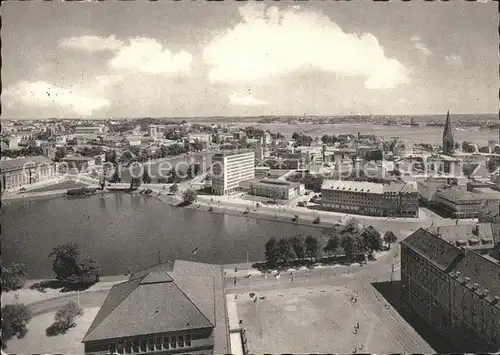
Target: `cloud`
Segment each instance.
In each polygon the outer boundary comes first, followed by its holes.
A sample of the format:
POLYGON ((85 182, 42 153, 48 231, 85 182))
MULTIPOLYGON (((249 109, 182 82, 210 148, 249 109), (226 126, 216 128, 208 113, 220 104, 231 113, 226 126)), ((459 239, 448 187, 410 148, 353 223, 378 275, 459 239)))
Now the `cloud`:
POLYGON ((124 45, 123 41, 116 39, 116 36, 110 36, 106 38, 97 36, 90 36, 86 35, 84 36, 71 37, 60 40, 59 44, 62 48, 78 50, 89 52, 112 51, 118 50, 124 45))
POLYGON ((262 106, 270 104, 266 101, 260 100, 255 98, 251 95, 246 94, 244 95, 239 94, 235 93, 230 93, 228 96, 229 102, 231 105, 238 106, 262 106))
POLYGON ((130 39, 128 44, 119 49, 115 57, 110 60, 108 64, 112 69, 126 69, 135 72, 140 72, 152 74, 169 74, 181 72, 189 72, 191 69, 192 55, 182 50, 175 54, 165 48, 155 39, 151 38, 138 37, 130 39))
POLYGON ((414 47, 421 53, 426 56, 430 56, 432 53, 427 47, 424 43, 420 42, 418 42, 414 44, 414 47))
POLYGON ((432 53, 432 51, 424 44, 419 36, 415 35, 410 38, 410 41, 414 43, 414 48, 416 49, 422 54, 426 57, 430 56, 432 53))
POLYGON ((6 100, 7 107, 12 107, 21 105, 38 108, 53 108, 60 109, 74 113, 81 116, 90 116, 93 112, 110 106, 109 100, 105 98, 95 96, 80 89, 71 90, 55 86, 44 81, 31 82, 25 81, 21 81, 7 88, 2 94, 6 100))
POLYGON ((263 4, 249 4, 240 7, 241 22, 234 27, 218 35, 204 47, 203 60, 210 66, 209 79, 213 82, 227 82, 262 83, 271 78, 285 75, 298 70, 309 69, 329 72, 342 76, 357 76, 365 78, 365 87, 372 89, 380 89, 393 88, 409 81, 408 71, 402 63, 386 56, 376 37, 371 34, 358 35, 345 33, 339 26, 321 13, 292 8, 282 11, 275 7, 266 8, 263 4))
POLYGON ((451 54, 446 56, 445 55, 445 59, 448 64, 454 68, 458 68, 462 66, 463 62, 461 57, 459 55, 455 54, 451 54))

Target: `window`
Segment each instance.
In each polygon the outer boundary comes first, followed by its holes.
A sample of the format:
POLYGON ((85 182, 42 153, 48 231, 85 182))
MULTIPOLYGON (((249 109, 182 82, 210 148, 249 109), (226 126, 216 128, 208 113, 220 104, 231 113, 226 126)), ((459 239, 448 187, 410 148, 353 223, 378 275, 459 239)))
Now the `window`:
POLYGON ((162 350, 162 339, 160 338, 155 338, 155 346, 156 350, 162 350))
POLYGON ((184 337, 182 336, 178 336, 178 347, 182 348, 183 346, 184 348, 184 337))
POLYGON ((150 351, 154 351, 154 346, 153 339, 148 339, 148 350, 150 351))
POLYGON ((123 354, 124 352, 124 345, 123 343, 119 343, 117 346, 117 348, 116 352, 119 354, 123 354))
POLYGON ((141 352, 146 352, 147 350, 147 344, 145 339, 142 339, 140 343, 140 348, 141 352))
POLYGON ((172 349, 178 348, 177 347, 177 345, 176 338, 177 337, 173 336, 169 339, 171 340, 170 344, 172 349))
POLYGON ((185 345, 187 346, 191 346, 191 336, 189 335, 185 335, 185 345))
POLYGON ((132 343, 133 342, 129 341, 125 344, 125 354, 131 354, 132 350, 132 343))
POLYGON ((164 337, 163 340, 163 349, 168 349, 170 348, 170 344, 169 341, 170 341, 169 337, 164 337))
POLYGON ((133 349, 134 353, 138 353, 139 351, 139 341, 137 340, 133 340, 133 349))
POLYGON ((108 347, 108 349, 109 353, 114 354, 116 351, 116 345, 114 342, 113 344, 109 344, 108 347))

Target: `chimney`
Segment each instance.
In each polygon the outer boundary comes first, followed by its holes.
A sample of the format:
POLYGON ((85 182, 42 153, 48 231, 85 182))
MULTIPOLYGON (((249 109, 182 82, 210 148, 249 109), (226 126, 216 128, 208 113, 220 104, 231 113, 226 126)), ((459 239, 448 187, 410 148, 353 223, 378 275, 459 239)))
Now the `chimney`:
POLYGON ((460 274, 462 274, 458 271, 456 271, 455 274, 456 277, 460 277, 460 274))
POLYGON ((483 291, 483 295, 486 296, 491 292, 487 289, 484 289, 483 291))
POLYGON ((467 283, 471 280, 470 279, 469 277, 465 277, 464 279, 467 283))
POLYGON ((479 288, 479 284, 478 283, 474 283, 472 286, 473 291, 474 290, 477 290, 479 288))

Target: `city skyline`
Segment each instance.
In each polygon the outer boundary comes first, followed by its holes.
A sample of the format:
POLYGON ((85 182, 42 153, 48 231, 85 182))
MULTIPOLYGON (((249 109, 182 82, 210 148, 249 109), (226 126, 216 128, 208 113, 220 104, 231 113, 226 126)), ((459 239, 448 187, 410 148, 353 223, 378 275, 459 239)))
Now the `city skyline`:
POLYGON ((301 3, 288 1, 277 3, 106 3, 6 3, 3 8, 3 118, 37 118, 176 117, 288 115, 398 115, 443 114, 447 111, 479 114, 497 112, 497 65, 497 12, 492 10, 493 3, 365 3, 301 3))

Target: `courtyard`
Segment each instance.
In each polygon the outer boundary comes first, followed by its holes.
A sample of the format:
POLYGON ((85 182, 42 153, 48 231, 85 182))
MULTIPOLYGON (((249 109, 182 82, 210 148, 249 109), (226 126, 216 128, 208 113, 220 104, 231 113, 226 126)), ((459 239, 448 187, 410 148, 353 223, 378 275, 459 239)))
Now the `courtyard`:
POLYGON ((373 307, 385 307, 365 301, 361 296, 355 303, 351 298, 357 294, 351 289, 343 287, 323 286, 319 287, 305 287, 259 292, 252 298, 247 292, 229 296, 236 297, 235 301, 239 320, 242 320, 241 326, 245 331, 249 353, 308 353, 312 352, 361 353, 386 353, 393 352, 430 353, 434 350, 421 340, 420 336, 408 326, 406 337, 419 340, 401 344, 407 340, 395 335, 391 327, 394 323, 387 325, 380 313, 373 310, 373 307))

